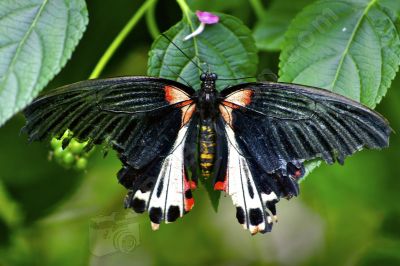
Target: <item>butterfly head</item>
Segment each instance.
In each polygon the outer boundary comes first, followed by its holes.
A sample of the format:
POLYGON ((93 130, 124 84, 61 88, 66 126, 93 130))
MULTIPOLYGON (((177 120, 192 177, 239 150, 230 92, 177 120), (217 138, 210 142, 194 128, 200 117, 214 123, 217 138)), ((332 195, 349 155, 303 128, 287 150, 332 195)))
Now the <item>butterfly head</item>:
POLYGON ((216 73, 207 72, 200 74, 200 79, 202 83, 202 88, 208 91, 214 91, 215 89, 215 84, 218 77, 216 73))

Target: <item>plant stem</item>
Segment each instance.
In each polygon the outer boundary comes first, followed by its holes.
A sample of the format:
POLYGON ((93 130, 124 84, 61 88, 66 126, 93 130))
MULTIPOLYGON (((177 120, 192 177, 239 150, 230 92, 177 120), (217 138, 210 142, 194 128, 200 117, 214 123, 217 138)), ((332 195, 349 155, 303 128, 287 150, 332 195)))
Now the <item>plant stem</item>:
POLYGON ((177 0, 177 2, 181 9, 184 16, 188 21, 191 25, 190 15, 191 11, 189 7, 185 1, 186 0, 177 0))
MULTIPOLYGON (((192 32, 195 30, 191 17, 192 13, 193 14, 190 8, 185 1, 186 0, 176 0, 182 11, 183 15, 186 20, 191 32, 192 32)), ((195 36, 190 40, 193 41, 193 46, 195 51, 195 55, 198 55, 199 53, 197 41, 195 36)), ((200 64, 199 58, 196 56, 192 59, 198 64, 200 64)), ((201 74, 201 70, 199 70, 199 74, 201 74)))
POLYGON ((252 7, 252 8, 256 15, 259 20, 263 18, 264 14, 264 8, 262 4, 261 0, 251 0, 249 1, 252 7))
POLYGON ((146 14, 146 21, 148 29, 153 39, 156 39, 160 34, 155 17, 155 9, 157 1, 157 0, 154 1, 154 2, 147 11, 146 14))
POLYGON ((95 67, 91 74, 89 78, 90 79, 98 78, 105 67, 111 58, 131 31, 136 25, 140 19, 145 13, 157 0, 146 0, 143 4, 138 10, 131 18, 121 31, 113 41, 101 58, 95 67))

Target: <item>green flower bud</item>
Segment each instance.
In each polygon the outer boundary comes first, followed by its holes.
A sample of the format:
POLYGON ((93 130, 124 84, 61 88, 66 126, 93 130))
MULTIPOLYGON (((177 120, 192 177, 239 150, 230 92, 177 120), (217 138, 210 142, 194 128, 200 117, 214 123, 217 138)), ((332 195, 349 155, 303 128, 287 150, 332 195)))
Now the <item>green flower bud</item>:
POLYGON ((61 148, 62 142, 62 141, 55 138, 52 138, 51 141, 51 147, 55 150, 59 148, 60 146, 61 148))
POLYGON ((69 147, 70 151, 76 155, 80 154, 83 150, 85 146, 85 143, 81 143, 77 141, 74 139, 72 139, 68 147, 69 147))
POLYGON ((60 146, 54 149, 54 156, 57 158, 62 158, 63 154, 64 154, 64 150, 62 149, 61 144, 60 146))
POLYGON ((75 167, 79 170, 85 170, 87 166, 87 159, 85 158, 79 158, 76 163, 75 167))
POLYGON ((75 159, 74 155, 70 152, 66 151, 64 155, 63 156, 63 161, 66 165, 71 166, 75 160, 75 159))

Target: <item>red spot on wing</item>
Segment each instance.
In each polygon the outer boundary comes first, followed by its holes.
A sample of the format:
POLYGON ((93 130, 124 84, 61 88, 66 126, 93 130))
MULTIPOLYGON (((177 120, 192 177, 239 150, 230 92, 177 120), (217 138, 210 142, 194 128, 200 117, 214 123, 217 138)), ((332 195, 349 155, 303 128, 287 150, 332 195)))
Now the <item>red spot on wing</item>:
POLYGON ((193 208, 194 204, 194 199, 192 198, 185 198, 185 211, 188 212, 193 208))
POLYGON ((196 105, 194 104, 190 104, 194 101, 190 100, 189 101, 185 101, 185 102, 189 102, 188 104, 183 106, 182 109, 182 126, 187 124, 190 120, 193 115, 194 111, 195 113, 196 105))
POLYGON ((178 108, 182 108, 182 126, 189 122, 195 110, 195 104, 193 104, 193 101, 187 93, 180 89, 176 87, 168 85, 167 84, 164 88, 165 94, 165 99, 169 104, 174 105, 178 108))
POLYGON ((195 190, 197 187, 196 183, 193 181, 189 181, 189 185, 191 190, 195 190))
POLYGON ((185 104, 185 105, 190 104, 191 99, 190 98, 188 94, 182 90, 176 87, 168 85, 167 84, 164 88, 165 94, 165 99, 168 103, 173 104, 185 102, 190 102, 185 104))
POLYGON ((220 104, 219 107, 219 108, 221 115, 227 124, 231 126, 232 128, 232 108, 220 104))
POLYGON ((239 108, 244 107, 250 104, 252 100, 252 97, 254 93, 254 91, 249 89, 241 89, 243 90, 236 91, 230 94, 224 99, 219 107, 220 111, 220 112, 226 123, 230 125, 232 128, 232 111, 239 108))
POLYGON ((191 180, 189 181, 187 180, 186 175, 184 172, 184 188, 185 192, 188 190, 192 190, 196 189, 197 186, 195 182, 191 180))
POLYGON ((216 182, 214 186, 214 190, 225 191, 226 187, 226 186, 225 182, 219 181, 217 182, 216 182))
POLYGON ((196 188, 196 183, 193 181, 188 181, 186 176, 185 172, 183 172, 184 184, 184 208, 186 212, 188 212, 193 208, 194 204, 194 198, 193 198, 191 193, 190 192, 188 196, 187 194, 186 191, 192 190, 196 188))
POLYGON ((240 108, 240 106, 236 104, 226 101, 221 102, 227 107, 231 108, 232 109, 236 109, 240 108))
POLYGON ((303 169, 298 169, 294 172, 293 177, 296 179, 298 179, 304 176, 304 171, 301 170, 303 169))
POLYGON ((217 181, 214 186, 214 190, 223 191, 225 191, 226 193, 228 184, 227 180, 229 179, 226 176, 224 181, 217 181))
POLYGON ((178 107, 183 107, 191 104, 192 102, 193 104, 193 100, 185 100, 187 101, 180 102, 175 106, 178 107))
POLYGON ((234 92, 228 95, 223 102, 223 104, 231 108, 235 109, 240 107, 240 106, 244 107, 248 105, 252 102, 252 98, 254 93, 254 91, 250 89, 243 89, 234 92))
POLYGON ((246 106, 250 104, 252 100, 252 95, 253 97, 254 91, 252 90, 244 90, 242 94, 243 94, 243 96, 242 101, 244 106, 246 106))

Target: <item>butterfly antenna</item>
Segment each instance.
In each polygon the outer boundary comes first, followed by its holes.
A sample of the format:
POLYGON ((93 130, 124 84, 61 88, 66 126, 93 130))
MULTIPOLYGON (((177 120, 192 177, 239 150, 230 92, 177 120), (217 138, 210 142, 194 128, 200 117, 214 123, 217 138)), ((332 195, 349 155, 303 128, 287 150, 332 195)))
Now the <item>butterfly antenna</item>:
MULTIPOLYGON (((178 77, 183 81, 190 87, 193 87, 190 83, 177 73, 176 71, 172 70, 169 66, 165 64, 165 65, 169 71, 170 71, 178 77)), ((155 53, 156 55, 160 61, 161 63, 162 59, 158 53, 156 51, 155 53)))
POLYGON ((249 76, 250 77, 246 77, 234 78, 218 78, 218 80, 238 80, 247 79, 254 78, 254 79, 257 77, 253 77, 249 76))
POLYGON ((192 59, 180 48, 168 37, 163 33, 161 35, 169 41, 189 60, 202 72, 203 72, 203 69, 192 59))

